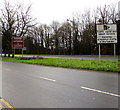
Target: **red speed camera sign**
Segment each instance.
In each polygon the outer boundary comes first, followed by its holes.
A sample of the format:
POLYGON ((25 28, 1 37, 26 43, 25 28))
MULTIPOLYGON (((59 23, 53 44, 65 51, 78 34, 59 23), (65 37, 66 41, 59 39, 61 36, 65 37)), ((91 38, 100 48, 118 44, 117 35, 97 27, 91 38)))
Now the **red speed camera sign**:
POLYGON ((23 38, 19 37, 13 37, 12 40, 12 48, 15 49, 20 49, 24 48, 24 42, 23 38))

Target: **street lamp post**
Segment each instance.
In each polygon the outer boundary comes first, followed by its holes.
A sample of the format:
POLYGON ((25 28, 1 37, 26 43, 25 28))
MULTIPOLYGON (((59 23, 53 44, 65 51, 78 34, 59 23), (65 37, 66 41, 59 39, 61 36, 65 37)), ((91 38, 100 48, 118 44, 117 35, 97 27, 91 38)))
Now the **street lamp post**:
POLYGON ((75 49, 76 37, 75 39, 76 30, 75 21, 73 17, 73 20, 67 19, 67 22, 71 21, 70 22, 72 23, 72 27, 71 25, 73 32, 72 34, 73 38, 73 54, 75 54, 75 49))
POLYGON ((117 54, 120 55, 120 0, 118 3, 118 14, 117 27, 117 40, 118 38, 117 47, 117 54))
POLYGON ((117 36, 118 40, 117 47, 117 54, 120 55, 120 20, 118 20, 117 23, 117 36))
POLYGON ((73 18, 73 20, 67 19, 67 22, 69 22, 69 20, 72 24, 72 26, 71 26, 73 29, 73 38, 74 36, 75 31, 74 33, 75 30, 75 23, 73 18))

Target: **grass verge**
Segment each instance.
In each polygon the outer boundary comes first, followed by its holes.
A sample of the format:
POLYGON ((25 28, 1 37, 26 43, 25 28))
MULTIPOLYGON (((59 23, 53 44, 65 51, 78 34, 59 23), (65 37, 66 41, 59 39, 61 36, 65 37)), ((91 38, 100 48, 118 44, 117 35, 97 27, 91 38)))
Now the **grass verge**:
POLYGON ((20 60, 20 58, 14 58, 2 57, 2 61, 15 62, 23 63, 34 64, 49 66, 62 67, 67 68, 82 69, 94 70, 101 71, 117 72, 120 72, 120 63, 119 61, 107 60, 103 60, 89 59, 91 60, 85 59, 64 59, 50 58, 38 59, 40 58, 28 60, 20 60))

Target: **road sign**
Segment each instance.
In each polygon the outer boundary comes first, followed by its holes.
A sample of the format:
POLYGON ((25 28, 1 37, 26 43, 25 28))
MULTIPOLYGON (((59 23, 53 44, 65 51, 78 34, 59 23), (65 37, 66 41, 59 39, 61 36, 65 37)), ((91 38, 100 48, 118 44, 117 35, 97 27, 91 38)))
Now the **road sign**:
POLYGON ((117 43, 117 25, 115 24, 105 24, 103 25, 97 25, 97 43, 105 43, 103 44, 110 43, 117 43))
POLYGON ((24 46, 24 42, 23 38, 19 37, 13 37, 12 40, 12 48, 15 49, 22 49, 24 46))

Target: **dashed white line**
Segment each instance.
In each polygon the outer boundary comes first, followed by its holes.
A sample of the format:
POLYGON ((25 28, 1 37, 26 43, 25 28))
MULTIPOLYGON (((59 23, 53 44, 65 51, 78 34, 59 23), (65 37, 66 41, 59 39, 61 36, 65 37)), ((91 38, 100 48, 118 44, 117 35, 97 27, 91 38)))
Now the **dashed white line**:
POLYGON ((91 88, 81 86, 82 89, 84 89, 96 92, 109 95, 117 97, 120 97, 120 95, 116 94, 103 91, 91 88))
POLYGON ((57 80, 47 78, 45 77, 39 77, 42 79, 54 82, 57 80))

